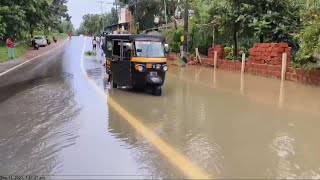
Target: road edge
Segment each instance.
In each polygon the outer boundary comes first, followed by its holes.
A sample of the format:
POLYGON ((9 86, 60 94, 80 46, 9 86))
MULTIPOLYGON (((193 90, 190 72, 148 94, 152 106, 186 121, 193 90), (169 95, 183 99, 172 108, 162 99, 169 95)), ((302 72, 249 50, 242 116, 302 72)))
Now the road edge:
POLYGON ((55 50, 59 48, 67 42, 67 38, 65 41, 64 39, 64 42, 60 44, 56 47, 45 52, 37 56, 30 59, 26 60, 23 62, 5 71, 1 73, 0 72, 0 77, 1 77, 12 71, 13 71, 19 68, 20 67, 21 67, 28 63, 33 61, 34 60, 43 56, 50 53, 55 50))

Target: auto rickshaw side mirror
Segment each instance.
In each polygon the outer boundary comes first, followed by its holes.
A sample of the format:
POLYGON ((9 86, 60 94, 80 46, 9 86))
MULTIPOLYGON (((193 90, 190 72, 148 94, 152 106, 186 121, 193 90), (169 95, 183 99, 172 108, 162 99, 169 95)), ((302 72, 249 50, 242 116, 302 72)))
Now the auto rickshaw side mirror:
POLYGON ((164 44, 165 52, 166 53, 168 54, 169 52, 169 45, 168 44, 164 44))

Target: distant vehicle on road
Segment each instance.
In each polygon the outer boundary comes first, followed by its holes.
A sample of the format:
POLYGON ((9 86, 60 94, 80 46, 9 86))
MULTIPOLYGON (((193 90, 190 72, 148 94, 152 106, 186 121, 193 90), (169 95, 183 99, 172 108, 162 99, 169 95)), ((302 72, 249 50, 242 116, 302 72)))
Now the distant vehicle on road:
POLYGON ((35 36, 34 39, 38 46, 43 46, 44 47, 48 45, 48 43, 45 37, 43 36, 35 36))
POLYGON ((82 37, 85 35, 81 34, 78 36, 82 37))

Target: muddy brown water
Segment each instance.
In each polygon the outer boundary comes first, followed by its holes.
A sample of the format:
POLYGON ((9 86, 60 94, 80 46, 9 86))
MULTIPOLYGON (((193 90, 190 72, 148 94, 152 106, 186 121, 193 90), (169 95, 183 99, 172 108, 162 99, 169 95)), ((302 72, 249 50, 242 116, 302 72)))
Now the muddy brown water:
MULTIPOLYGON (((320 143, 317 137, 317 130, 320 126, 320 105, 319 101, 320 97, 319 88, 288 82, 282 83, 278 80, 249 75, 241 77, 238 73, 219 71, 214 72, 214 69, 194 67, 182 68, 173 67, 168 74, 164 88, 164 95, 160 97, 153 97, 146 94, 120 90, 112 90, 110 94, 116 101, 146 124, 149 128, 153 130, 162 138, 185 155, 214 178, 320 178, 320 157, 319 153, 320 143)), ((129 131, 127 138, 133 137, 129 131)), ((123 136, 127 133, 122 128, 123 136)), ((116 121, 110 118, 110 122, 116 121)), ((157 160, 152 164, 157 164, 157 160)))
MULTIPOLYGON (((171 67, 163 89, 163 97, 154 97, 148 93, 117 89, 110 89, 105 80, 104 72, 99 59, 85 57, 84 62, 85 71, 90 78, 119 104, 176 150, 192 161, 195 165, 214 178, 256 178, 283 178, 320 178, 320 142, 318 138, 318 130, 320 126, 320 88, 289 82, 281 83, 279 80, 250 75, 241 76, 239 73, 214 70, 210 68, 192 67, 183 68, 171 67)), ((83 38, 76 38, 66 45, 70 51, 65 50, 53 57, 50 67, 47 71, 33 69, 39 65, 32 64, 21 70, 23 76, 14 78, 17 82, 8 84, 1 77, 0 116, 0 174, 79 175, 86 177, 97 175, 111 178, 141 178, 145 177, 164 178, 184 178, 183 174, 174 166, 120 116, 114 109, 110 108, 104 100, 87 81, 81 70, 80 62, 83 38), (31 71, 28 67, 34 70, 34 74, 26 75, 31 71)), ((49 57, 47 61, 43 60, 43 67, 48 67, 49 57)), ((91 46, 87 40, 87 50, 91 46)))

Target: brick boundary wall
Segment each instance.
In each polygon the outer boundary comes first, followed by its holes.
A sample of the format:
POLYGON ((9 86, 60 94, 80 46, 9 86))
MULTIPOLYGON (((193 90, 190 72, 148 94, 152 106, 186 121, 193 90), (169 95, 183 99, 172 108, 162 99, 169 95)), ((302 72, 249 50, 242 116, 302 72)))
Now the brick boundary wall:
POLYGON ((277 66, 281 66, 282 62, 282 55, 283 53, 287 53, 287 66, 288 68, 291 64, 291 48, 289 48, 287 43, 256 43, 249 51, 249 55, 248 62, 252 63, 253 64, 265 64, 277 66))
MULTIPOLYGON (((291 49, 287 43, 257 43, 249 50, 249 56, 245 64, 245 73, 280 79, 281 77, 281 73, 282 55, 285 51, 288 55, 287 60, 286 76, 286 80, 307 84, 320 86, 320 70, 310 70, 296 69, 291 66, 291 49)), ((221 45, 216 45, 208 49, 208 58, 202 58, 202 63, 205 65, 214 65, 214 51, 218 52, 217 68, 225 70, 241 72, 241 61, 233 61, 224 59, 224 47, 221 45)), ((171 53, 167 56, 169 60, 175 60, 179 57, 177 53, 171 53)), ((191 59, 188 60, 191 61, 191 59)))
MULTIPOLYGON (((281 75, 282 55, 285 51, 287 54, 286 80, 307 84, 320 86, 320 70, 310 70, 296 69, 291 66, 291 49, 287 43, 256 43, 249 51, 249 56, 245 64, 245 73, 248 73, 261 76, 274 78, 281 79, 281 75)), ((241 61, 237 61, 225 60, 224 49, 223 45, 216 45, 208 49, 208 58, 201 59, 204 64, 214 65, 214 51, 217 51, 218 55, 217 68, 225 70, 241 72, 241 61)))

